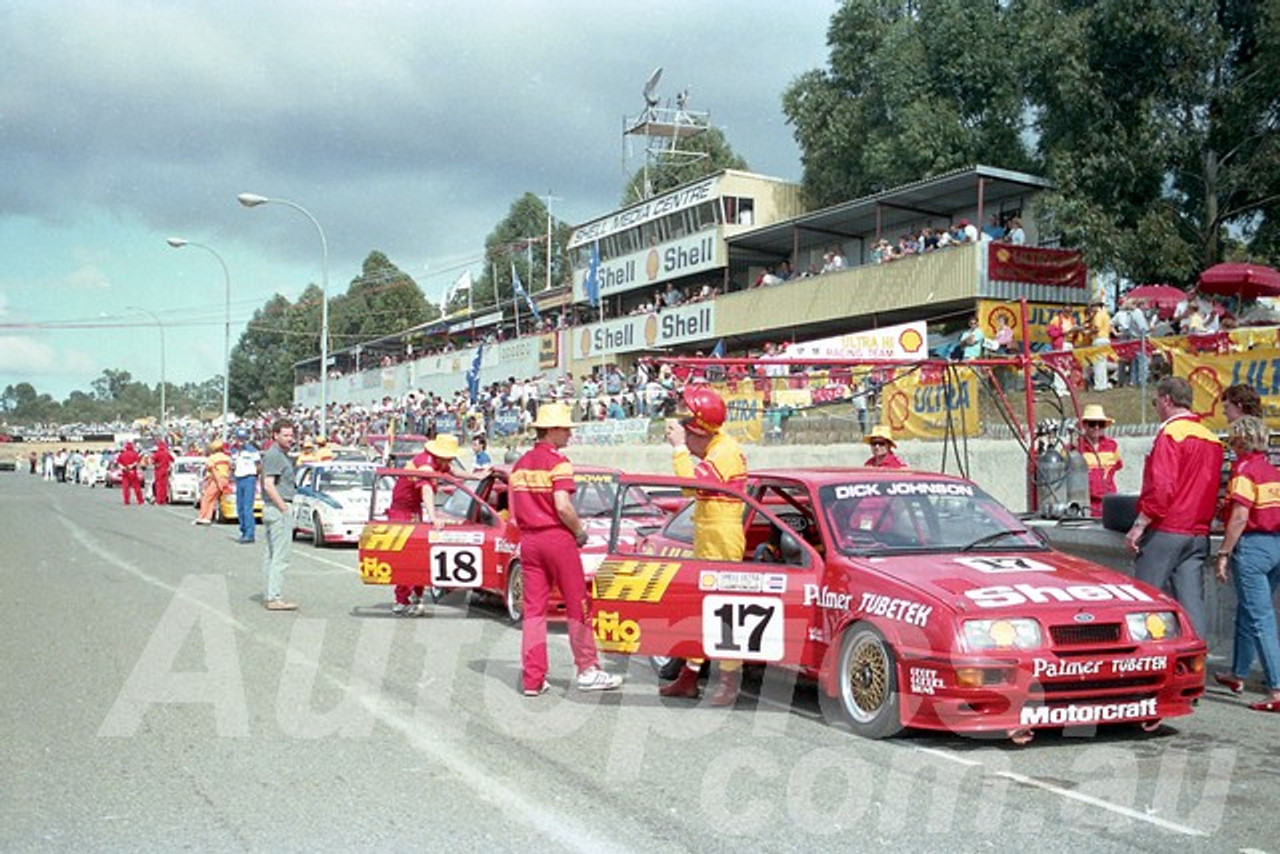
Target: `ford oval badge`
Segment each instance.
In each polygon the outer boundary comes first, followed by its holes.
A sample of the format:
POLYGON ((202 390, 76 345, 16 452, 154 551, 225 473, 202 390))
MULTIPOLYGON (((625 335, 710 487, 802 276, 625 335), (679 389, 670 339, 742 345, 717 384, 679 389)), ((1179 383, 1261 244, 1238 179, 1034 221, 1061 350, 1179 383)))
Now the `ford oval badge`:
POLYGON ((1073 616, 1076 623, 1090 623, 1094 621, 1095 617, 1091 613, 1085 612, 1080 612, 1073 616))

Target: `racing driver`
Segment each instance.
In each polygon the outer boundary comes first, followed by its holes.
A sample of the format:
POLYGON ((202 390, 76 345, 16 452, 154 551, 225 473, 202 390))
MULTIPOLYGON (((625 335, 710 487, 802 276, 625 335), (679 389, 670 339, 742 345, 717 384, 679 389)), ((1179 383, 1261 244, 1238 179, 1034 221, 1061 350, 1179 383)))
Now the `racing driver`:
MULTIPOLYGON (((673 448, 673 467, 676 475, 719 486, 727 486, 740 491, 745 487, 747 472, 745 457, 737 441, 722 431, 727 412, 725 402, 719 394, 705 385, 688 385, 682 395, 684 411, 666 425, 666 440, 673 448)), ((698 490, 695 495, 694 522, 694 557, 704 559, 741 561, 744 555, 743 504, 722 493, 698 490)), ((719 664, 719 682, 709 702, 715 706, 730 706, 736 702, 740 683, 741 661, 722 660, 719 664)), ((699 696, 698 679, 703 659, 689 659, 674 681, 660 689, 661 696, 695 699, 699 696)))

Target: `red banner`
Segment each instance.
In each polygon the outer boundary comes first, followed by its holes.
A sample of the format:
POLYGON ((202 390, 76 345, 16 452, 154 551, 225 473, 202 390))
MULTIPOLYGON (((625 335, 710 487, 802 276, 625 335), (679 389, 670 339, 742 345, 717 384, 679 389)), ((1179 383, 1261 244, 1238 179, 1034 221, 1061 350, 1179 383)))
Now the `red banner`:
POLYGON ((988 275, 990 280, 1064 286, 1085 289, 1087 285, 1087 270, 1080 252, 1073 250, 1049 249, 1014 245, 994 242, 989 244, 988 275))

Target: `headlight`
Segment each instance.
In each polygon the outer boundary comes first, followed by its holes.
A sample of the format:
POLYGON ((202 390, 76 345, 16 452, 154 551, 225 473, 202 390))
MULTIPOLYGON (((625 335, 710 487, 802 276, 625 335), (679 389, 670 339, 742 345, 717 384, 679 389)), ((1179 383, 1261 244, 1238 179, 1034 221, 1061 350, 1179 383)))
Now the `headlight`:
POLYGON ((1131 613, 1126 615, 1126 621, 1129 633, 1132 639, 1136 641, 1159 641, 1172 639, 1180 637, 1180 626, 1176 613, 1168 611, 1161 612, 1147 612, 1131 613))
POLYGON ((998 619, 996 620, 968 620, 963 625, 964 640, 968 649, 974 651, 1009 649, 1027 650, 1040 648, 1042 644, 1042 633, 1039 623, 1033 619, 998 619))

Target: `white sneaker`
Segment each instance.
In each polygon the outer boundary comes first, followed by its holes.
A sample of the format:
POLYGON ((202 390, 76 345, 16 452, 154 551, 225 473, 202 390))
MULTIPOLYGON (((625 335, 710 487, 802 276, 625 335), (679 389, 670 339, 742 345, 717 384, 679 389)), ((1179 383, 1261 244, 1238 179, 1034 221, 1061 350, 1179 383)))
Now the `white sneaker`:
POLYGON ((620 687, 623 682, 623 677, 610 674, 597 667, 592 667, 578 674, 576 683, 579 691, 603 691, 614 690, 620 687))
POLYGON ((391 609, 394 615, 403 616, 407 614, 409 610, 409 606, 405 604, 396 602, 391 609))
POLYGON ((524 696, 529 697, 537 697, 547 692, 550 687, 547 681, 545 680, 535 689, 525 688, 523 691, 524 696))

